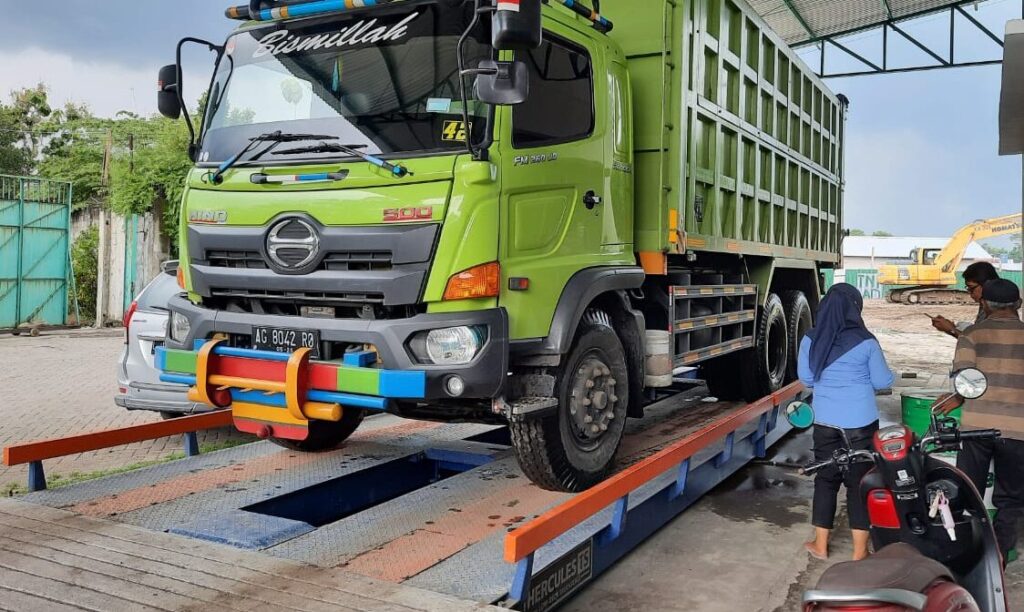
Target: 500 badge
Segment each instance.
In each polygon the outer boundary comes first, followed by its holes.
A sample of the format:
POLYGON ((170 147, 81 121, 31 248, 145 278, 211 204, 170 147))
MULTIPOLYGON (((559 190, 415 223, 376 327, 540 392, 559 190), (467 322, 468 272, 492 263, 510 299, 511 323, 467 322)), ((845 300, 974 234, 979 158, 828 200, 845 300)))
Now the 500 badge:
POLYGON ((383 222, 388 223, 416 221, 433 220, 433 206, 427 206, 425 207, 411 207, 387 209, 383 210, 383 222))

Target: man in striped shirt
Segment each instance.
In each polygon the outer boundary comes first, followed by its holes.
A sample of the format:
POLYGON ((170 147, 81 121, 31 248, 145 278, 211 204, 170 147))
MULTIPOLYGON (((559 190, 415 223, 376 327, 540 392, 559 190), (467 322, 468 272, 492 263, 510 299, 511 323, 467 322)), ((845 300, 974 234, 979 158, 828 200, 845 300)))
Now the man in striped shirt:
POLYGON ((973 482, 979 491, 984 491, 989 465, 993 460, 995 465, 995 486, 993 502, 998 511, 994 526, 1004 561, 1016 543, 1018 520, 1024 516, 1024 324, 1017 313, 1021 306, 1021 293, 1012 281, 1000 279, 986 282, 982 292, 982 305, 987 316, 984 320, 969 328, 959 338, 952 368, 954 373, 974 367, 986 375, 989 388, 981 398, 968 401, 964 407, 962 425, 964 429, 1000 429, 1003 435, 999 440, 965 443, 956 463, 973 482))

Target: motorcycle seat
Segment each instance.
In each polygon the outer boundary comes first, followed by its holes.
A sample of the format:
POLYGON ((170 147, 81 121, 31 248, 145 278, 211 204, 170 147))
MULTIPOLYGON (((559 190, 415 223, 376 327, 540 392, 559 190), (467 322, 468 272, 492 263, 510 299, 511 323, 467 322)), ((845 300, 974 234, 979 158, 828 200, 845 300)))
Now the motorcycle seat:
POLYGON ((823 591, 842 591, 876 589, 899 589, 923 594, 933 583, 940 580, 954 581, 952 574, 944 565, 923 555, 911 545, 904 543, 895 543, 886 547, 864 560, 838 563, 824 572, 817 585, 817 589, 823 591))

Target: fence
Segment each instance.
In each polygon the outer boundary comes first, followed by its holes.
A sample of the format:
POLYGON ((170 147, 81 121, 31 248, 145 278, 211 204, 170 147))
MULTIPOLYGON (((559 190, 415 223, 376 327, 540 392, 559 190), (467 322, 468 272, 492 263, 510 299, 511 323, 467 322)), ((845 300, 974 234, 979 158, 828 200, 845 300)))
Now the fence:
POLYGON ((0 175, 0 329, 13 328, 25 323, 53 325, 62 325, 68 322, 70 242, 69 238, 72 185, 67 182, 35 178, 0 175))
POLYGON ((100 210, 98 224, 100 231, 96 319, 102 324, 120 321, 131 303, 148 282, 160 272, 162 262, 170 258, 171 246, 163 231, 161 202, 157 202, 151 211, 141 215, 122 216, 107 210, 100 210))
MULTIPOLYGON (((826 275, 826 288, 837 282, 845 282, 856 287, 865 299, 882 299, 892 290, 901 286, 892 286, 882 287, 877 280, 877 270, 871 269, 850 269, 846 270, 837 270, 834 275, 826 275)), ((1016 270, 1000 271, 1001 277, 1006 278, 1016 283, 1019 288, 1022 284, 1022 272, 1016 270)), ((955 288, 965 289, 963 279, 958 274, 958 282, 955 288)))

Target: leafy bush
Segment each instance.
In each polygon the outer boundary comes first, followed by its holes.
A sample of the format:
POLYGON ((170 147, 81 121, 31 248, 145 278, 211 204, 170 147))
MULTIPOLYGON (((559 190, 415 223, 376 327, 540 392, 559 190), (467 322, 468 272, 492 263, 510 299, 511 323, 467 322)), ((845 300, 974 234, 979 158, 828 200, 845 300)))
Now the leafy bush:
POLYGON ((122 153, 113 166, 110 203, 113 210, 121 215, 140 214, 149 211, 156 200, 163 199, 166 203, 163 210, 163 231, 172 241, 176 241, 181 200, 184 192, 185 179, 193 164, 187 155, 189 136, 184 124, 164 119, 153 119, 148 121, 150 132, 148 142, 138 142, 131 163, 122 153))
MULTIPOLYGON (((98 279, 98 258, 99 236, 97 227, 93 226, 82 232, 75 240, 72 247, 72 262, 74 270, 75 286, 75 294, 77 298, 81 317, 79 324, 89 324, 95 319, 98 279)), ((73 309, 73 302, 68 306, 73 309)))

